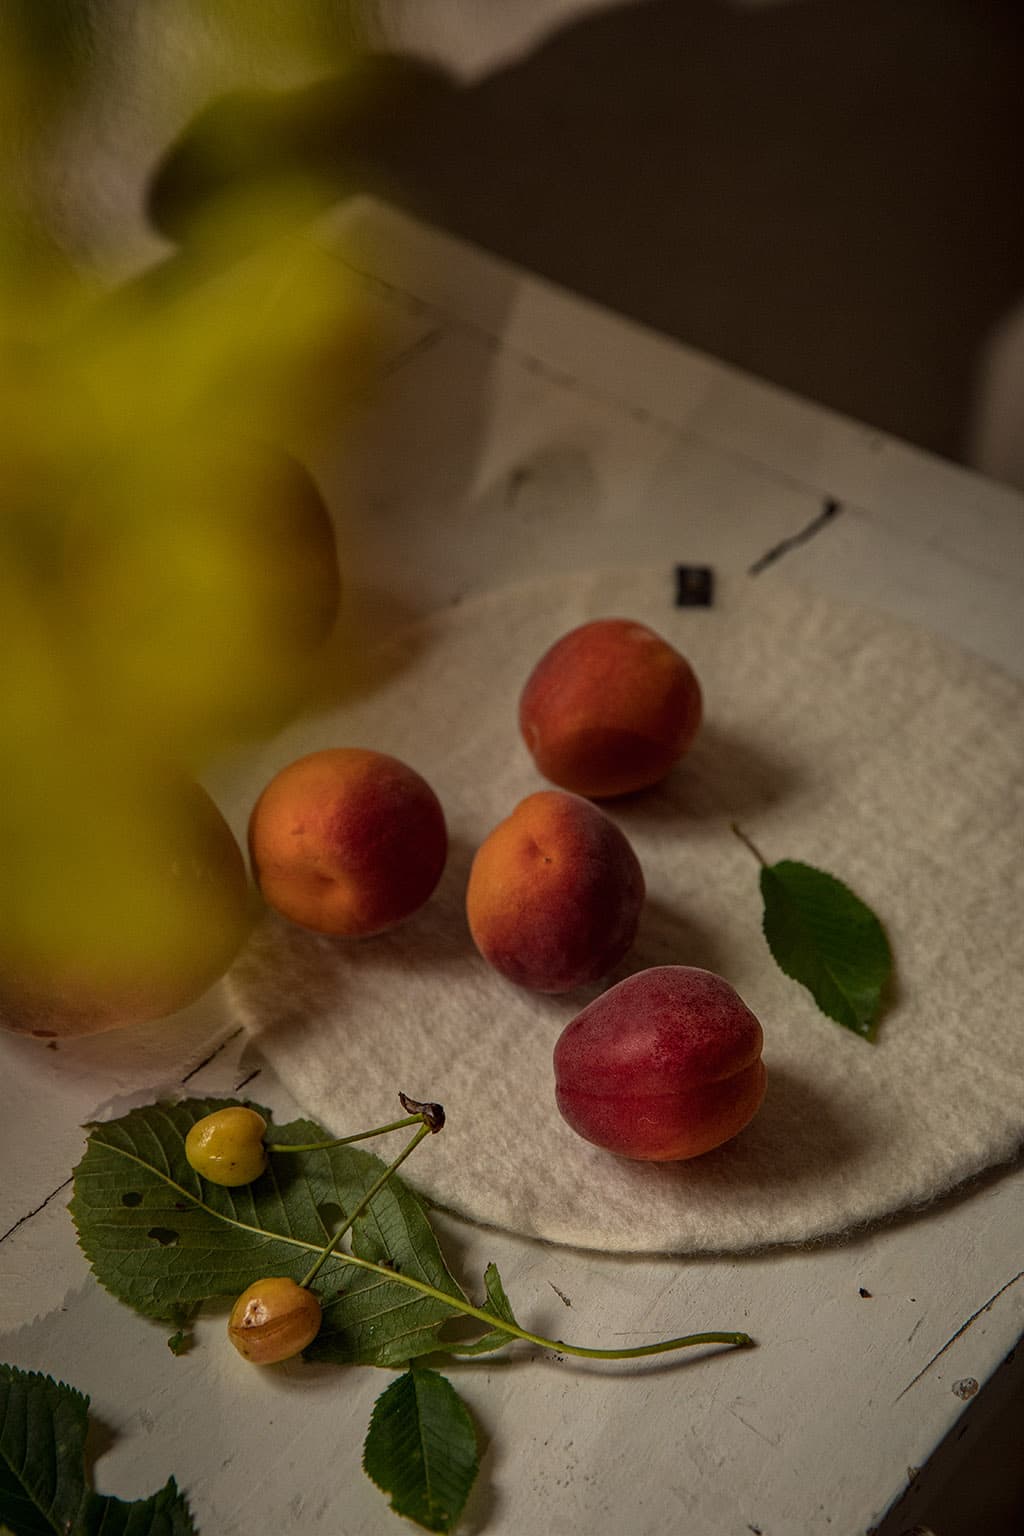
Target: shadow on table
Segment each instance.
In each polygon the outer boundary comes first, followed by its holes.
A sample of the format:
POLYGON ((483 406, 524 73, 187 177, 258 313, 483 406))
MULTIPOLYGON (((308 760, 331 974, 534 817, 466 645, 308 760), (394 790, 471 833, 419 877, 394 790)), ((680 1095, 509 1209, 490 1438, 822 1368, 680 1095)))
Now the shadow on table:
POLYGON ((841 1188, 845 1171, 863 1154, 876 1150, 874 1130, 838 1116, 830 1094, 792 1068, 768 1061, 768 1086, 759 1112, 737 1139, 683 1166, 682 1174, 692 1188, 705 1184, 730 1190, 757 1189, 769 1199, 773 1191, 791 1191, 804 1186, 819 1190, 824 1202, 831 1182, 841 1188))

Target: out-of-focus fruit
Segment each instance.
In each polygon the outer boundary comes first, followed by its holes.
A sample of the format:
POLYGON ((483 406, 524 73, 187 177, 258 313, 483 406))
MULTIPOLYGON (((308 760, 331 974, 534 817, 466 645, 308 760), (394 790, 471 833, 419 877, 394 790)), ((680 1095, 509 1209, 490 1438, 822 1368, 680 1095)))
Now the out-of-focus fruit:
POLYGON ((103 763, 91 770, 81 761, 39 764, 34 785, 19 781, 17 801, 8 800, 0 810, 5 850, 4 880, 0 885, 0 1024, 9 1029, 48 1038, 87 1034, 162 1018, 195 1001, 229 967, 252 919, 243 853, 218 808, 197 783, 103 763))
POLYGON ((313 476, 296 458, 267 445, 236 442, 195 453, 185 449, 164 465, 154 465, 147 505, 122 504, 113 492, 89 489, 72 519, 66 549, 68 599, 82 664, 103 684, 95 705, 119 720, 134 720, 147 741, 196 752, 280 723, 311 685, 316 659, 335 623, 341 584, 333 523, 313 476))

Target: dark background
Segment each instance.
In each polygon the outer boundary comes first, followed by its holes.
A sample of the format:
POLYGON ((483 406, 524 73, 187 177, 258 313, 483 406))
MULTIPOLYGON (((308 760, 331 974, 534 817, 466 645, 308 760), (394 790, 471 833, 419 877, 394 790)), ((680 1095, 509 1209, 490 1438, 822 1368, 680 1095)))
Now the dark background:
POLYGON ((719 0, 643 0, 593 14, 551 35, 522 58, 467 86, 411 59, 367 58, 348 76, 286 95, 237 97, 205 112, 167 160, 154 190, 153 215, 163 230, 181 234, 190 204, 213 182, 298 158, 327 171, 336 191, 369 189, 513 262, 750 372, 947 457, 969 462, 980 365, 991 332, 1024 295, 1024 7, 1020 0, 812 0, 748 10, 719 0))

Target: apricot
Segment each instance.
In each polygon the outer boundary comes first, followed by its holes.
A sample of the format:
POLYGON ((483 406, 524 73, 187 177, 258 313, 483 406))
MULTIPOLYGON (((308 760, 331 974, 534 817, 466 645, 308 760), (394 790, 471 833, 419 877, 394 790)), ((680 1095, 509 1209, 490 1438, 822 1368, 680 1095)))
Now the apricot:
POLYGON ((475 853, 465 899, 470 930, 479 952, 494 968, 516 984, 546 993, 562 993, 602 978, 623 958, 633 941, 646 890, 641 867, 629 841, 615 823, 586 799, 554 789, 528 795, 489 835, 475 853))
POLYGON ((528 677, 519 701, 519 729, 540 773, 558 786, 586 797, 600 799, 639 790, 658 782, 690 747, 702 719, 702 694, 691 664, 665 640, 644 625, 617 617, 588 622, 564 635, 541 658, 528 677))
POLYGON ((38 792, 22 804, 6 831, 7 869, 0 895, 0 1024, 13 1031, 50 1038, 84 1035, 164 1018, 198 999, 229 966, 248 930, 251 916, 249 888, 242 851, 216 805, 196 782, 135 773, 106 762, 100 775, 78 758, 73 764, 37 764, 38 792))
POLYGON ((731 1139, 749 1123, 761 1104, 766 1083, 760 1023, 728 982, 708 970, 682 966, 661 966, 638 972, 609 989, 567 1024, 554 1048, 556 1102, 565 1121, 584 1139, 625 1157, 656 1162, 693 1158, 731 1139))
POLYGON ((388 754, 360 748, 335 748, 314 752, 287 765, 268 783, 254 806, 249 821, 249 849, 254 876, 266 902, 277 911, 303 927, 334 936, 362 937, 380 933, 400 923, 426 902, 440 879, 447 857, 447 830, 442 808, 434 791, 414 769, 388 754))

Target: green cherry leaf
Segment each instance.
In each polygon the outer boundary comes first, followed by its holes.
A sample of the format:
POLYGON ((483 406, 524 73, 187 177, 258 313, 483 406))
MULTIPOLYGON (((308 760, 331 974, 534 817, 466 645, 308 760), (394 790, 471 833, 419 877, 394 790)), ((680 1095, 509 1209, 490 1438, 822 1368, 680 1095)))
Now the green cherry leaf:
POLYGON ((772 955, 784 973, 807 988, 824 1015, 867 1040, 873 1039, 885 985, 893 968, 889 943, 878 917, 847 886, 833 876, 804 863, 788 860, 761 867, 760 886, 764 904, 763 930, 772 955))
POLYGON ((370 1479, 389 1497, 392 1510, 432 1532, 451 1532, 458 1520, 477 1475, 478 1460, 475 1430, 470 1415, 452 1385, 436 1371, 414 1367, 392 1382, 375 1403, 363 1450, 363 1468, 370 1479))
MULTIPOLYGON (((75 1171, 71 1209, 80 1245, 101 1285, 142 1314, 180 1325, 183 1316, 207 1299, 237 1296, 256 1280, 273 1274, 301 1280, 345 1213, 352 1211, 386 1168, 382 1160, 354 1145, 271 1157, 267 1171, 249 1185, 233 1188, 208 1183, 191 1168, 185 1154, 185 1137, 195 1121, 237 1100, 193 1099, 138 1108, 120 1119, 91 1126, 85 1155, 75 1171)), ((315 1285, 325 1311, 322 1332, 306 1352, 306 1357, 391 1366, 440 1348, 440 1326, 457 1313, 457 1308, 346 1263, 342 1253, 324 1263, 315 1285)), ((458 1301, 466 1299, 445 1264, 420 1200, 394 1175, 353 1225, 352 1252, 424 1281, 458 1301)), ((275 1128, 274 1142, 301 1144, 327 1139, 320 1126, 300 1120, 275 1128)))
MULTIPOLYGON (((485 1286, 487 1301, 485 1310, 506 1321, 518 1326, 518 1320, 515 1316, 506 1294, 496 1265, 489 1263, 485 1272, 485 1286)), ((493 1329, 472 1342, 464 1344, 450 1344, 448 1348, 450 1353, 461 1357, 474 1356, 492 1352, 504 1347, 511 1342, 512 1336, 502 1329, 493 1329)))
POLYGON ((197 1536, 188 1507, 173 1478, 153 1497, 132 1502, 98 1495, 86 1484, 85 1445, 88 1426, 88 1399, 79 1392, 44 1375, 1 1364, 0 1369, 0 1527, 18 1536, 167 1536, 197 1536))
MULTIPOLYGON (((444 1324, 459 1314, 455 1306, 417 1293, 401 1283, 352 1267, 343 1272, 340 1288, 325 1283, 322 1296, 323 1320, 319 1334, 305 1352, 306 1358, 341 1364, 364 1364, 398 1367, 418 1356, 447 1348, 439 1335, 444 1324)), ((354 1253, 432 1286, 459 1301, 467 1298, 448 1269, 422 1203, 394 1174, 355 1226, 351 1239, 354 1253)), ((379 1160, 361 1152, 358 1159, 368 1161, 360 1182, 351 1185, 350 1210, 384 1168, 379 1160)))

